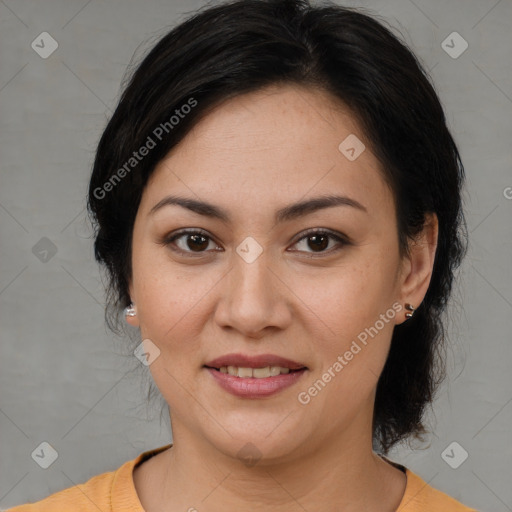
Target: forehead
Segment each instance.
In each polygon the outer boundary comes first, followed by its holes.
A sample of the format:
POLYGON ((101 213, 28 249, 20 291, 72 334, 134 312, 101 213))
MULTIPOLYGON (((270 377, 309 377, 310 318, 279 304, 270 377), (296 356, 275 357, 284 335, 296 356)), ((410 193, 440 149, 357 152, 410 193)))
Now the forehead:
POLYGON ((294 86, 273 86, 224 101, 202 118, 179 144, 158 164, 149 181, 143 198, 146 208, 162 199, 166 193, 180 192, 223 205, 235 205, 237 197, 241 209, 248 208, 253 212, 258 210, 258 205, 287 204, 309 196, 337 193, 350 196, 368 206, 369 210, 388 207, 391 195, 383 179, 379 163, 370 150, 365 136, 353 115, 340 103, 323 91, 294 86), (349 159, 342 150, 346 148, 345 140, 361 145, 356 150, 364 149, 356 159, 349 159))

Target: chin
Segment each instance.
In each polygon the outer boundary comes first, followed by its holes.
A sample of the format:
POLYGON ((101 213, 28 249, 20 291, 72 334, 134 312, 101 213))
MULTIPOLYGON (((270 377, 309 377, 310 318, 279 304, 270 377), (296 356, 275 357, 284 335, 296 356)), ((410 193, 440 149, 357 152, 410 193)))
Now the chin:
POLYGON ((279 427, 272 432, 273 427, 268 424, 263 430, 251 429, 241 429, 238 431, 229 430, 229 434, 224 435, 221 439, 210 439, 211 444, 219 451, 228 457, 239 460, 248 467, 259 465, 269 465, 287 461, 297 456, 297 450, 303 441, 292 438, 287 432, 278 432, 279 427))

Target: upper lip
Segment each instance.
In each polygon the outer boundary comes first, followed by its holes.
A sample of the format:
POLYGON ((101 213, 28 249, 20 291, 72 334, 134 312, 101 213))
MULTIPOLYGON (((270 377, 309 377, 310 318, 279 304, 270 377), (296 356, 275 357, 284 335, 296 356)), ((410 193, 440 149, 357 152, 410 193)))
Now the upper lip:
POLYGON ((216 368, 231 366, 250 368, 261 368, 269 366, 277 366, 287 368, 294 370, 305 368, 307 367, 305 365, 277 355, 269 354, 264 354, 252 356, 236 353, 221 356, 212 360, 205 364, 205 366, 216 368))

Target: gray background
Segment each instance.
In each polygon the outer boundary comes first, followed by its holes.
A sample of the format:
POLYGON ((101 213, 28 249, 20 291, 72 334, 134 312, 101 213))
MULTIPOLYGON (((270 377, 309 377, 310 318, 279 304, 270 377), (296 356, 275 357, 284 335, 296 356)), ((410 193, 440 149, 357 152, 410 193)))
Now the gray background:
MULTIPOLYGON (((171 434, 166 412, 161 419, 159 402, 146 406, 148 375, 137 359, 126 351, 126 343, 108 332, 104 326, 102 281, 92 253, 91 231, 85 218, 84 201, 95 145, 119 97, 121 79, 135 51, 139 55, 190 11, 204 4, 200 1, 26 0, 0 0, 0 89, 1 153, 0 223, 2 241, 0 260, 1 389, 0 402, 0 508, 37 500, 103 472, 114 470, 143 451, 169 443, 171 434), (58 459, 47 469, 40 468, 30 455, 45 440, 58 451, 58 459), (59 43, 56 51, 44 60, 30 45, 45 30, 59 43)), ((397 448, 389 457, 406 465, 432 485, 481 510, 503 512, 512 510, 512 379, 511 375, 512 289, 512 188, 510 122, 512 111, 511 36, 512 4, 511 0, 397 0, 345 3, 372 9, 398 30, 432 74, 469 176, 465 200, 471 243, 450 311, 449 377, 442 389, 430 421, 435 431, 424 444, 397 448), (456 59, 446 53, 441 43, 455 30, 468 42, 468 49, 456 59), (440 454, 455 440, 470 456, 456 469, 452 469, 440 454)))

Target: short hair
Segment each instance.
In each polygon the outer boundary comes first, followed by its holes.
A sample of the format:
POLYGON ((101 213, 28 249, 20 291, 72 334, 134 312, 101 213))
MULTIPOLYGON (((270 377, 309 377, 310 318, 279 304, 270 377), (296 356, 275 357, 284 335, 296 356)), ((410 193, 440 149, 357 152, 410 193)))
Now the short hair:
POLYGON ((452 290, 455 272, 467 250, 467 232, 462 207, 461 191, 465 177, 458 149, 448 129, 443 109, 429 77, 413 52, 378 19, 359 10, 330 3, 314 6, 307 0, 236 0, 203 7, 171 30, 155 44, 132 73, 98 144, 88 191, 88 209, 95 228, 94 256, 108 275, 106 317, 107 325, 115 332, 119 332, 120 313, 130 302, 128 284, 131 273, 131 250, 133 225, 144 188, 155 167, 204 116, 222 101, 272 85, 298 85, 325 92, 348 108, 360 125, 372 151, 382 166, 383 177, 392 192, 396 210, 400 256, 409 255, 409 243, 422 229, 427 213, 436 213, 439 223, 438 242, 431 280, 424 300, 409 320, 394 327, 389 354, 377 385, 372 429, 374 445, 386 454, 393 445, 412 436, 421 439, 426 432, 423 416, 446 372, 443 355, 445 343, 444 313, 452 290), (133 153, 149 141, 148 137, 159 140, 143 159, 132 161, 133 153), (186 112, 176 122, 178 112, 186 112))

